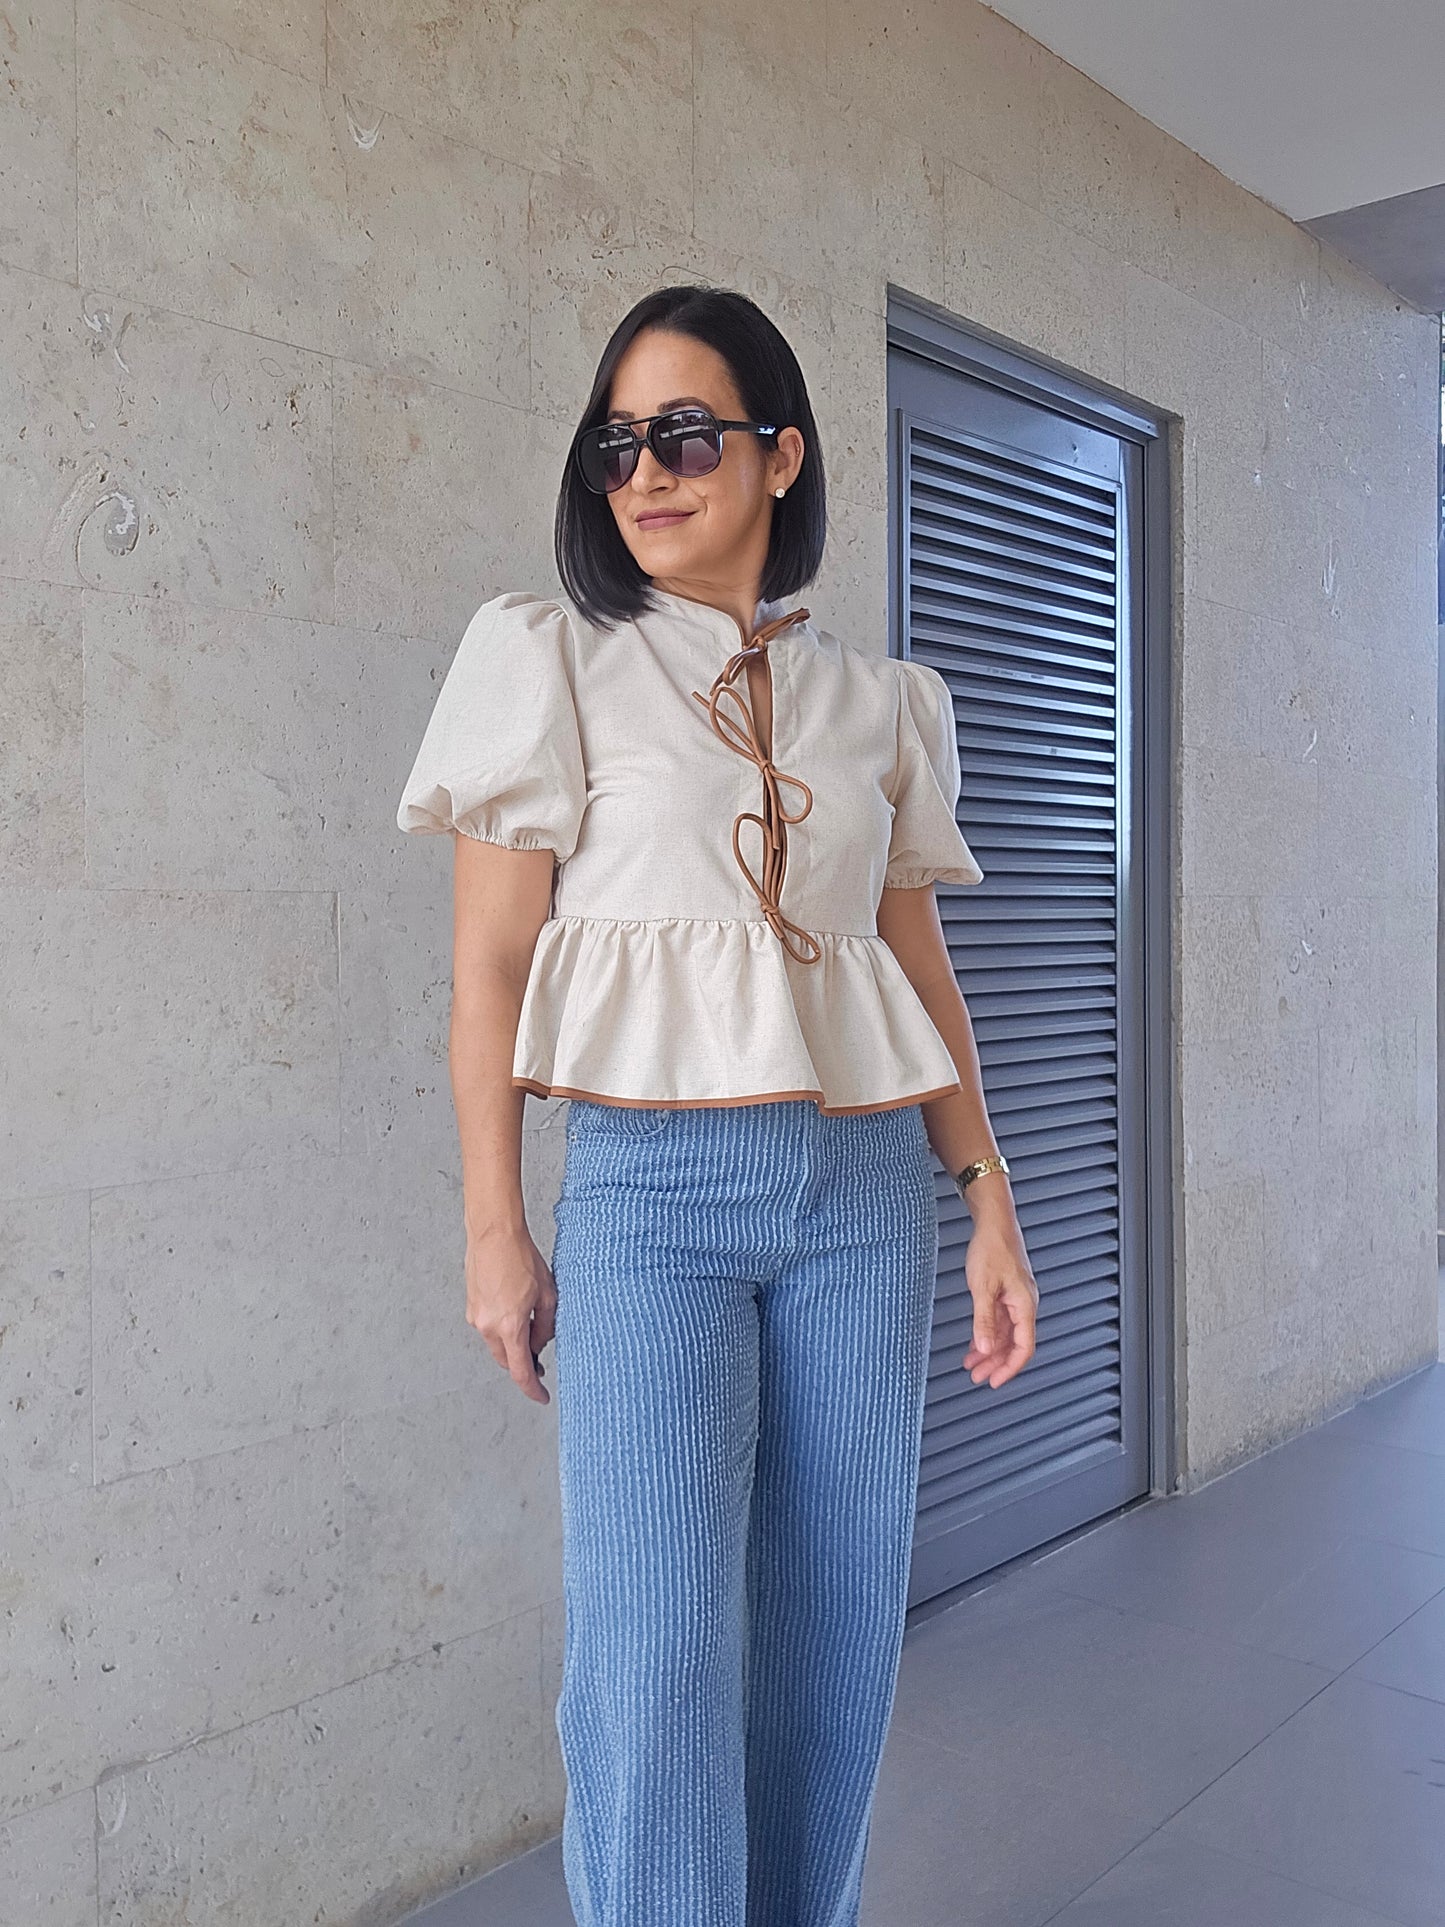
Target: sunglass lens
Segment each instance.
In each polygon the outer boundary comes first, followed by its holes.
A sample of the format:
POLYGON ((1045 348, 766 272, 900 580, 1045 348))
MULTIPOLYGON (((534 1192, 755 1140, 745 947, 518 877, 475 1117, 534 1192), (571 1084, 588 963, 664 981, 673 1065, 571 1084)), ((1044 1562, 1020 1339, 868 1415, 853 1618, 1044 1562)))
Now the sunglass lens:
POLYGON ((721 457, 721 433, 712 415, 693 410, 676 412, 659 419, 655 426, 655 437, 661 460, 670 471, 685 478, 699 476, 710 472, 717 467, 721 457))
POLYGON ((604 424, 582 436, 577 445, 579 465, 585 484, 596 492, 610 492, 623 485, 630 477, 635 466, 638 444, 634 431, 626 425, 604 424))

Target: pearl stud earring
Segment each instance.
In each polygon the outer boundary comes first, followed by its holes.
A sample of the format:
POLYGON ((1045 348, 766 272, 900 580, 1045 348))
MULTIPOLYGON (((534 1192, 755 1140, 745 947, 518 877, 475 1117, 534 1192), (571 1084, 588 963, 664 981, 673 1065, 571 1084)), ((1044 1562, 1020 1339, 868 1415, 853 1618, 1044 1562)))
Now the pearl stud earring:
POLYGON ((784 496, 786 492, 785 488, 780 487, 775 490, 775 496, 780 498, 784 496))

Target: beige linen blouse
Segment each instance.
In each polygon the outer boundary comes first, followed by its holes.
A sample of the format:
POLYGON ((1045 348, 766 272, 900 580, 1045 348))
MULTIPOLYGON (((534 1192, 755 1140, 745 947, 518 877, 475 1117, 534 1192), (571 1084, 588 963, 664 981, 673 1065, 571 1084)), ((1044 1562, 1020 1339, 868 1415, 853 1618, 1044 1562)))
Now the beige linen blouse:
POLYGON ((654 588, 657 609, 609 630, 586 622, 569 602, 510 591, 488 600, 470 620, 436 700, 397 811, 404 832, 462 834, 514 848, 550 848, 557 858, 551 914, 540 931, 520 1012, 511 1082, 540 1096, 578 1096, 622 1104, 685 1106, 810 1097, 828 1114, 899 1107, 961 1088, 950 1052, 875 922, 882 887, 981 882, 983 874, 955 821, 961 776, 951 695, 938 672, 910 660, 867 654, 820 627, 796 604, 759 602, 752 637, 772 673, 771 758, 753 728, 745 660, 752 651, 728 613, 654 588))

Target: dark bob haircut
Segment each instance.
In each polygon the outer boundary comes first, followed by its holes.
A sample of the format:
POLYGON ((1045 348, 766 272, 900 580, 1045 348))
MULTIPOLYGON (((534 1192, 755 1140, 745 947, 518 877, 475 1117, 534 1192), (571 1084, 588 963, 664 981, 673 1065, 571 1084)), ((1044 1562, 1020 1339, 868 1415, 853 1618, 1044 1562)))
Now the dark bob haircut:
MULTIPOLYGON (((770 601, 792 596, 818 574, 826 538, 826 490, 819 436, 801 368, 789 343, 768 316, 749 298, 739 292, 700 285, 680 285, 658 289, 638 301, 613 332, 600 358, 590 396, 576 431, 600 424, 609 409, 612 378, 622 354, 643 329, 656 328, 691 337, 714 349, 728 365, 748 420, 796 426, 804 437, 805 451, 799 474, 785 496, 773 503, 769 549, 760 585, 760 599, 770 601)), ((555 517, 555 559, 563 587, 585 619, 605 628, 655 607, 648 577, 626 546, 607 497, 589 490, 581 479, 570 445, 555 517)))

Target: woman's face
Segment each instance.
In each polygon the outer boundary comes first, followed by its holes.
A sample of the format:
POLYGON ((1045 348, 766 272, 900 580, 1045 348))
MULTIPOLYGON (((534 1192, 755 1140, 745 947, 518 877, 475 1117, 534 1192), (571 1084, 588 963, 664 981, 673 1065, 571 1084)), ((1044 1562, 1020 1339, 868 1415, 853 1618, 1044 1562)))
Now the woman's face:
MULTIPOLYGON (((801 466, 804 440, 795 426, 781 428, 775 449, 762 436, 725 431, 719 467, 704 475, 688 479, 671 474, 644 444, 630 481, 607 496, 623 539, 640 568, 663 589, 757 583, 767 559, 775 489, 791 486, 801 466)), ((647 328, 632 341, 614 372, 608 416, 618 419, 646 418, 682 404, 703 404, 722 420, 748 419, 726 361, 715 350, 687 335, 647 328)))

